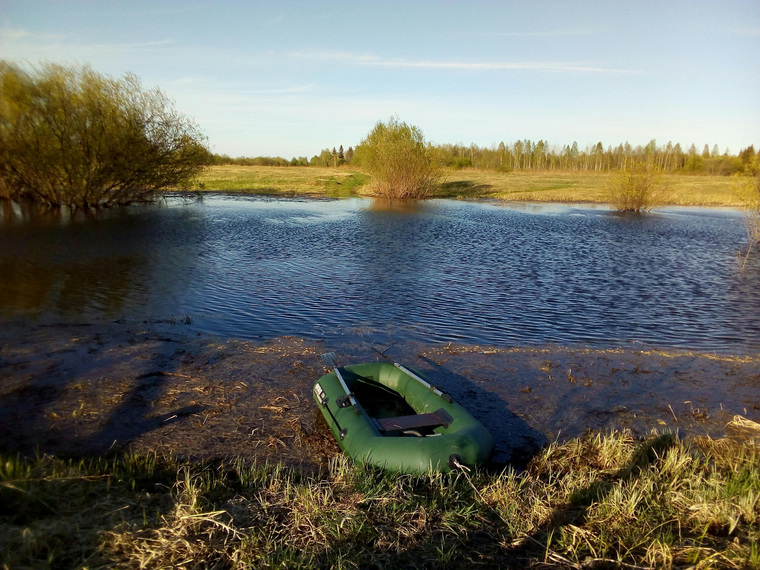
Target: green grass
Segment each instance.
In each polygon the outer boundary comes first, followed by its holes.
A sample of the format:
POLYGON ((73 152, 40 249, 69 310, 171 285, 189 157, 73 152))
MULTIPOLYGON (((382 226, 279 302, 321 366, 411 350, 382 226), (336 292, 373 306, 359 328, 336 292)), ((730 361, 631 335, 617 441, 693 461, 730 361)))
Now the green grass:
MULTIPOLYGON (((449 170, 432 197, 466 199, 482 198, 515 201, 609 203, 608 189, 612 174, 588 172, 522 172, 504 173, 470 170, 449 170)), ((226 165, 209 167, 196 181, 195 188, 205 191, 218 191, 290 196, 298 195, 342 197, 366 194, 369 177, 361 171, 344 167, 336 168, 310 167, 267 167, 226 165)), ((737 180, 732 177, 712 176, 662 175, 656 193, 657 203, 665 205, 742 206, 737 193, 737 180)))
POLYGON ((688 444, 667 433, 636 441, 629 433, 613 433, 549 445, 523 470, 406 476, 349 464, 341 455, 320 476, 277 465, 250 465, 241 460, 211 463, 195 463, 150 455, 68 461, 47 457, 28 459, 3 455, 0 472, 0 563, 8 567, 178 567, 396 568, 545 567, 669 567, 760 568, 760 454, 756 448, 729 440, 696 439, 688 444))

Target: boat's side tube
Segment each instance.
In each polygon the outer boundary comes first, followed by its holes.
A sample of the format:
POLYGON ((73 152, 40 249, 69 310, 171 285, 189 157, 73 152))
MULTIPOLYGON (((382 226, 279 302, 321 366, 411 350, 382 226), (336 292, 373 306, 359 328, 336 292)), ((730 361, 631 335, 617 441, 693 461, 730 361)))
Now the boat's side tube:
POLYGON ((447 394, 446 394, 434 386, 433 386, 425 380, 404 366, 398 363, 394 362, 394 366, 409 376, 413 378, 422 384, 427 388, 437 395, 450 403, 454 400, 447 394))

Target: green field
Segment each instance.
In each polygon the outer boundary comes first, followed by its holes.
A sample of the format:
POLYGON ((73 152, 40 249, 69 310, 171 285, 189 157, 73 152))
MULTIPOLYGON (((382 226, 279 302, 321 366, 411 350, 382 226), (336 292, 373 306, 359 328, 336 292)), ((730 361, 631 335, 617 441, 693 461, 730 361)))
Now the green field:
MULTIPOLYGON (((465 199, 487 198, 514 201, 608 203, 606 188, 612 176, 608 173, 578 172, 524 172, 502 173, 472 170, 451 170, 446 173, 434 197, 465 199)), ((196 180, 195 189, 203 191, 241 192, 265 195, 288 196, 320 196, 335 197, 367 194, 368 176, 358 170, 345 167, 334 168, 314 167, 272 167, 223 165, 210 167, 196 180)), ((662 175, 657 191, 656 202, 663 205, 687 205, 740 207, 741 203, 736 194, 737 179, 731 176, 662 175)))

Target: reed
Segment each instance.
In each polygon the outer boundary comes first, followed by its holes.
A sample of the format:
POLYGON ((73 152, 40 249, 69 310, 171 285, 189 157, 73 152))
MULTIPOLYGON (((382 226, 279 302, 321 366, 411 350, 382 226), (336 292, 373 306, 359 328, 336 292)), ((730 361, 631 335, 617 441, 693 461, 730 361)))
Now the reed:
POLYGON ((629 432, 611 432, 549 445, 523 470, 479 471, 448 474, 400 475, 351 464, 339 455, 319 475, 271 464, 250 464, 240 459, 212 462, 193 462, 150 454, 76 460, 3 456, 0 471, 0 560, 4 567, 238 567, 395 568, 526 567, 662 567, 760 568, 760 450, 754 440, 743 442, 699 438, 686 442, 667 432, 636 440, 629 432))

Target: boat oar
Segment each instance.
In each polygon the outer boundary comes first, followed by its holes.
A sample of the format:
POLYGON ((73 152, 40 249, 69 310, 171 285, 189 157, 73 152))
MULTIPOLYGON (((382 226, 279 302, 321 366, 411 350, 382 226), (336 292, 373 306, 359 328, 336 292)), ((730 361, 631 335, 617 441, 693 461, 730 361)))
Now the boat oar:
MULTIPOLYGON (((321 356, 325 364, 334 371, 345 393, 344 401, 348 401, 354 408, 357 414, 359 414, 361 410, 352 392, 348 388, 338 367, 336 361, 336 356, 334 352, 321 354, 321 356)), ((341 405, 340 401, 337 402, 339 406, 346 407, 341 405)))

